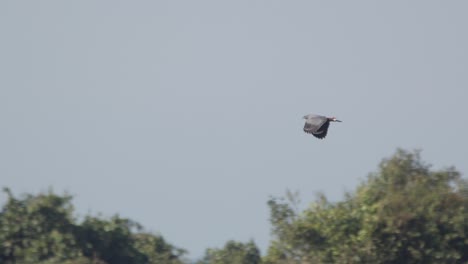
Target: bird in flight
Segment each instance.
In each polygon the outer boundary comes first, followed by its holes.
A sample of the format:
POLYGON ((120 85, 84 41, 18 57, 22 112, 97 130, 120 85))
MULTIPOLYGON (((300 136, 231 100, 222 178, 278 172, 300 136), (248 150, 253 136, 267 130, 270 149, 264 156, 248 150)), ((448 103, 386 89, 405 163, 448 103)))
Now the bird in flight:
POLYGON ((334 117, 329 117, 318 115, 313 114, 309 114, 302 117, 305 119, 304 132, 311 134, 316 137, 320 139, 322 139, 326 137, 330 123, 331 122, 343 122, 339 120, 338 120, 334 117))

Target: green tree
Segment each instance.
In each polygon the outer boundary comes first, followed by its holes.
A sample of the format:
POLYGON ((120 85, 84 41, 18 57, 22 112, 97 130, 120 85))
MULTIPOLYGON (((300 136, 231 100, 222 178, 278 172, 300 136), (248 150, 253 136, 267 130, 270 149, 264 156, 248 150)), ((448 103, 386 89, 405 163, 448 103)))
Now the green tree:
POLYGON ((157 263, 170 264, 183 263, 179 260, 185 251, 177 248, 166 242, 163 237, 147 233, 137 232, 142 229, 140 225, 130 220, 114 216, 109 220, 105 220, 94 217, 87 217, 81 226, 80 236, 84 250, 84 255, 88 257, 97 257, 107 263, 118 264, 146 263, 150 264, 157 263))
POLYGON ((398 150, 392 158, 383 160, 377 172, 372 174, 357 188, 356 193, 348 194, 343 202, 331 203, 323 195, 307 209, 299 213, 294 211, 291 203, 285 200, 270 199, 271 221, 275 237, 264 259, 265 263, 464 263, 468 262, 468 212, 467 184, 454 168, 432 171, 429 165, 422 162, 419 153, 398 150))
POLYGON ((48 193, 36 195, 26 195, 21 199, 14 196, 9 189, 3 189, 8 197, 7 201, 0 212, 0 263, 45 264, 113 264, 126 263, 151 264, 155 263, 168 264, 182 263, 180 259, 185 252, 168 243, 160 236, 142 232, 141 226, 131 220, 115 216, 109 219, 87 216, 80 225, 73 216, 72 197, 68 195, 58 196, 49 191, 48 193))
POLYGON ((0 263, 39 263, 50 258, 54 258, 60 261, 81 256, 81 251, 76 247, 77 242, 74 235, 75 229, 74 220, 72 216, 73 207, 70 202, 71 198, 69 195, 57 196, 50 192, 46 194, 41 194, 37 196, 28 195, 23 199, 18 199, 14 197, 10 190, 6 188, 4 191, 8 197, 7 201, 0 214, 0 263))
POLYGON ((166 242, 162 236, 157 236, 152 234, 146 233, 139 233, 134 235, 133 239, 134 239, 135 248, 146 256, 148 264, 156 264, 160 263, 175 264, 182 263, 181 259, 186 252, 184 249, 177 248, 170 244, 166 242))
POLYGON ((261 257, 258 248, 253 241, 247 243, 243 243, 234 241, 228 241, 222 249, 207 249, 204 259, 197 263, 202 264, 256 264, 261 263, 261 257))
POLYGON ((137 224, 128 219, 125 219, 115 216, 108 220, 88 216, 79 228, 81 229, 77 234, 85 256, 90 257, 94 257, 102 260, 107 263, 123 264, 142 263, 147 263, 147 257, 136 249, 133 242, 132 232, 131 228, 140 228, 137 224))

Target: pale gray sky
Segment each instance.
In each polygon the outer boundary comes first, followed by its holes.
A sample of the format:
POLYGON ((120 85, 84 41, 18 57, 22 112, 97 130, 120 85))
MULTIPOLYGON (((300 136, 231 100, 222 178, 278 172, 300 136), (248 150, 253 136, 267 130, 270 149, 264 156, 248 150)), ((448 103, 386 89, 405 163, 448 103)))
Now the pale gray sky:
POLYGON ((229 239, 244 241, 254 239, 264 252, 270 238, 269 212, 266 203, 270 195, 280 196, 288 189, 299 190, 306 205, 319 190, 332 199, 340 199, 344 190, 351 190, 398 147, 423 149, 423 159, 434 164, 436 168, 454 165, 465 174, 468 169, 467 117, 468 109, 468 1, 249 1, 110 1, 0 1, 0 185, 9 187, 16 193, 42 191, 52 186, 56 192, 68 191, 76 196, 74 202, 80 215, 101 212, 108 216, 116 213, 140 222, 150 230, 160 232, 169 242, 189 250, 192 257, 200 257, 206 247, 220 247, 229 239), (334 115, 345 122, 331 125, 328 137, 322 141, 302 132, 302 116, 309 113, 334 115))

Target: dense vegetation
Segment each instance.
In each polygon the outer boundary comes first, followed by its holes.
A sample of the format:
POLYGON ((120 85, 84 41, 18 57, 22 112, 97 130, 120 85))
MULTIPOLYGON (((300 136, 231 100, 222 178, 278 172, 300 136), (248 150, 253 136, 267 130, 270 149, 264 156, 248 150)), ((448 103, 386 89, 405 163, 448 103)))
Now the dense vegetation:
POLYGON ((15 263, 48 264, 86 264, 91 263, 96 264, 113 263, 117 264, 148 263, 165 263, 172 264, 181 263, 180 256, 185 252, 167 243, 161 236, 142 232, 140 226, 131 220, 115 216, 110 219, 104 219, 88 216, 81 223, 77 223, 72 214, 73 210, 70 195, 59 196, 50 192, 45 194, 34 195, 27 195, 21 199, 15 197, 9 189, 3 189, 9 197, 0 214, 0 263, 11 264, 15 263))
POLYGON ((468 263, 468 185, 453 168, 433 172, 428 165, 422 162, 418 152, 409 153, 399 149, 392 158, 382 161, 378 171, 373 174, 342 202, 330 203, 323 195, 307 209, 300 213, 294 211, 290 203, 274 199, 269 201, 273 231, 276 237, 272 242, 263 263, 468 263))
MULTIPOLYGON (((285 198, 272 198, 269 202, 273 239, 263 258, 254 242, 243 243, 229 240, 221 249, 207 249, 205 255, 197 264, 236 264, 325 263, 468 263, 468 184, 455 169, 431 170, 430 166, 421 161, 419 153, 398 150, 393 157, 383 160, 376 172, 372 174, 352 193, 348 193, 343 201, 332 203, 322 195, 302 212, 297 210, 295 195, 289 193, 285 198)), ((56 195, 51 192, 35 195, 27 195, 21 198, 15 197, 9 189, 5 189, 8 199, 0 213, 0 263, 38 263, 42 264, 63 263, 67 264, 108 263, 112 264, 127 263, 184 263, 184 251, 166 242, 162 236, 144 232, 138 224, 128 219, 117 216, 107 219, 89 216, 79 222, 73 217, 72 197, 56 195)))

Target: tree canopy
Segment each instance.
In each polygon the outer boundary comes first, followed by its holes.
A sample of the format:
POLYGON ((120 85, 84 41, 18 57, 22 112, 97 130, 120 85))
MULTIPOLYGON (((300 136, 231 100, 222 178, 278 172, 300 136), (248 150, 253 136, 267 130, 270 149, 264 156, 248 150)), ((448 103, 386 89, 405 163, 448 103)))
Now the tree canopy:
POLYGON ((294 204, 284 199, 271 199, 269 203, 274 237, 267 254, 264 259, 264 263, 468 263, 468 208, 467 185, 454 168, 439 170, 431 170, 431 166, 423 162, 418 151, 412 152, 398 150, 394 156, 382 161, 377 172, 373 173, 352 193, 348 193, 344 201, 333 203, 328 201, 323 195, 302 212, 293 211, 294 204))
POLYGON ((253 241, 246 243, 237 242, 232 240, 228 241, 222 249, 207 249, 204 259, 198 262, 197 264, 257 264, 261 263, 261 257, 260 252, 258 248, 253 241))
POLYGON ((4 189, 8 196, 7 201, 0 213, 0 263, 11 264, 16 263, 53 264, 57 263, 80 264, 103 264, 108 263, 117 264, 164 263, 173 264, 182 263, 181 258, 184 251, 169 244, 161 236, 142 232, 140 226, 131 220, 115 216, 109 219, 87 216, 82 223, 78 223, 73 214, 72 197, 68 195, 59 196, 50 192, 34 196, 29 194, 21 198, 15 197, 9 189, 4 189))
MULTIPOLYGON (((433 171, 430 165, 423 162, 418 151, 407 151, 399 149, 393 156, 381 162, 376 172, 370 174, 353 192, 347 193, 343 201, 331 202, 322 194, 303 211, 297 209, 296 194, 288 193, 285 198, 271 198, 268 202, 272 234, 270 245, 265 255, 261 256, 260 251, 253 241, 246 242, 229 241, 221 248, 207 249, 202 259, 198 260, 197 264, 222 264, 349 263, 468 263, 468 184, 453 167, 433 171)), ((86 215, 82 221, 76 220, 70 194, 57 195, 52 192, 17 197, 6 187, 7 200, 0 212, 0 263, 77 264, 124 264, 157 263, 168 264, 189 263, 184 258, 185 250, 170 244, 160 235, 146 232, 137 222, 116 215, 110 218, 86 215)))

